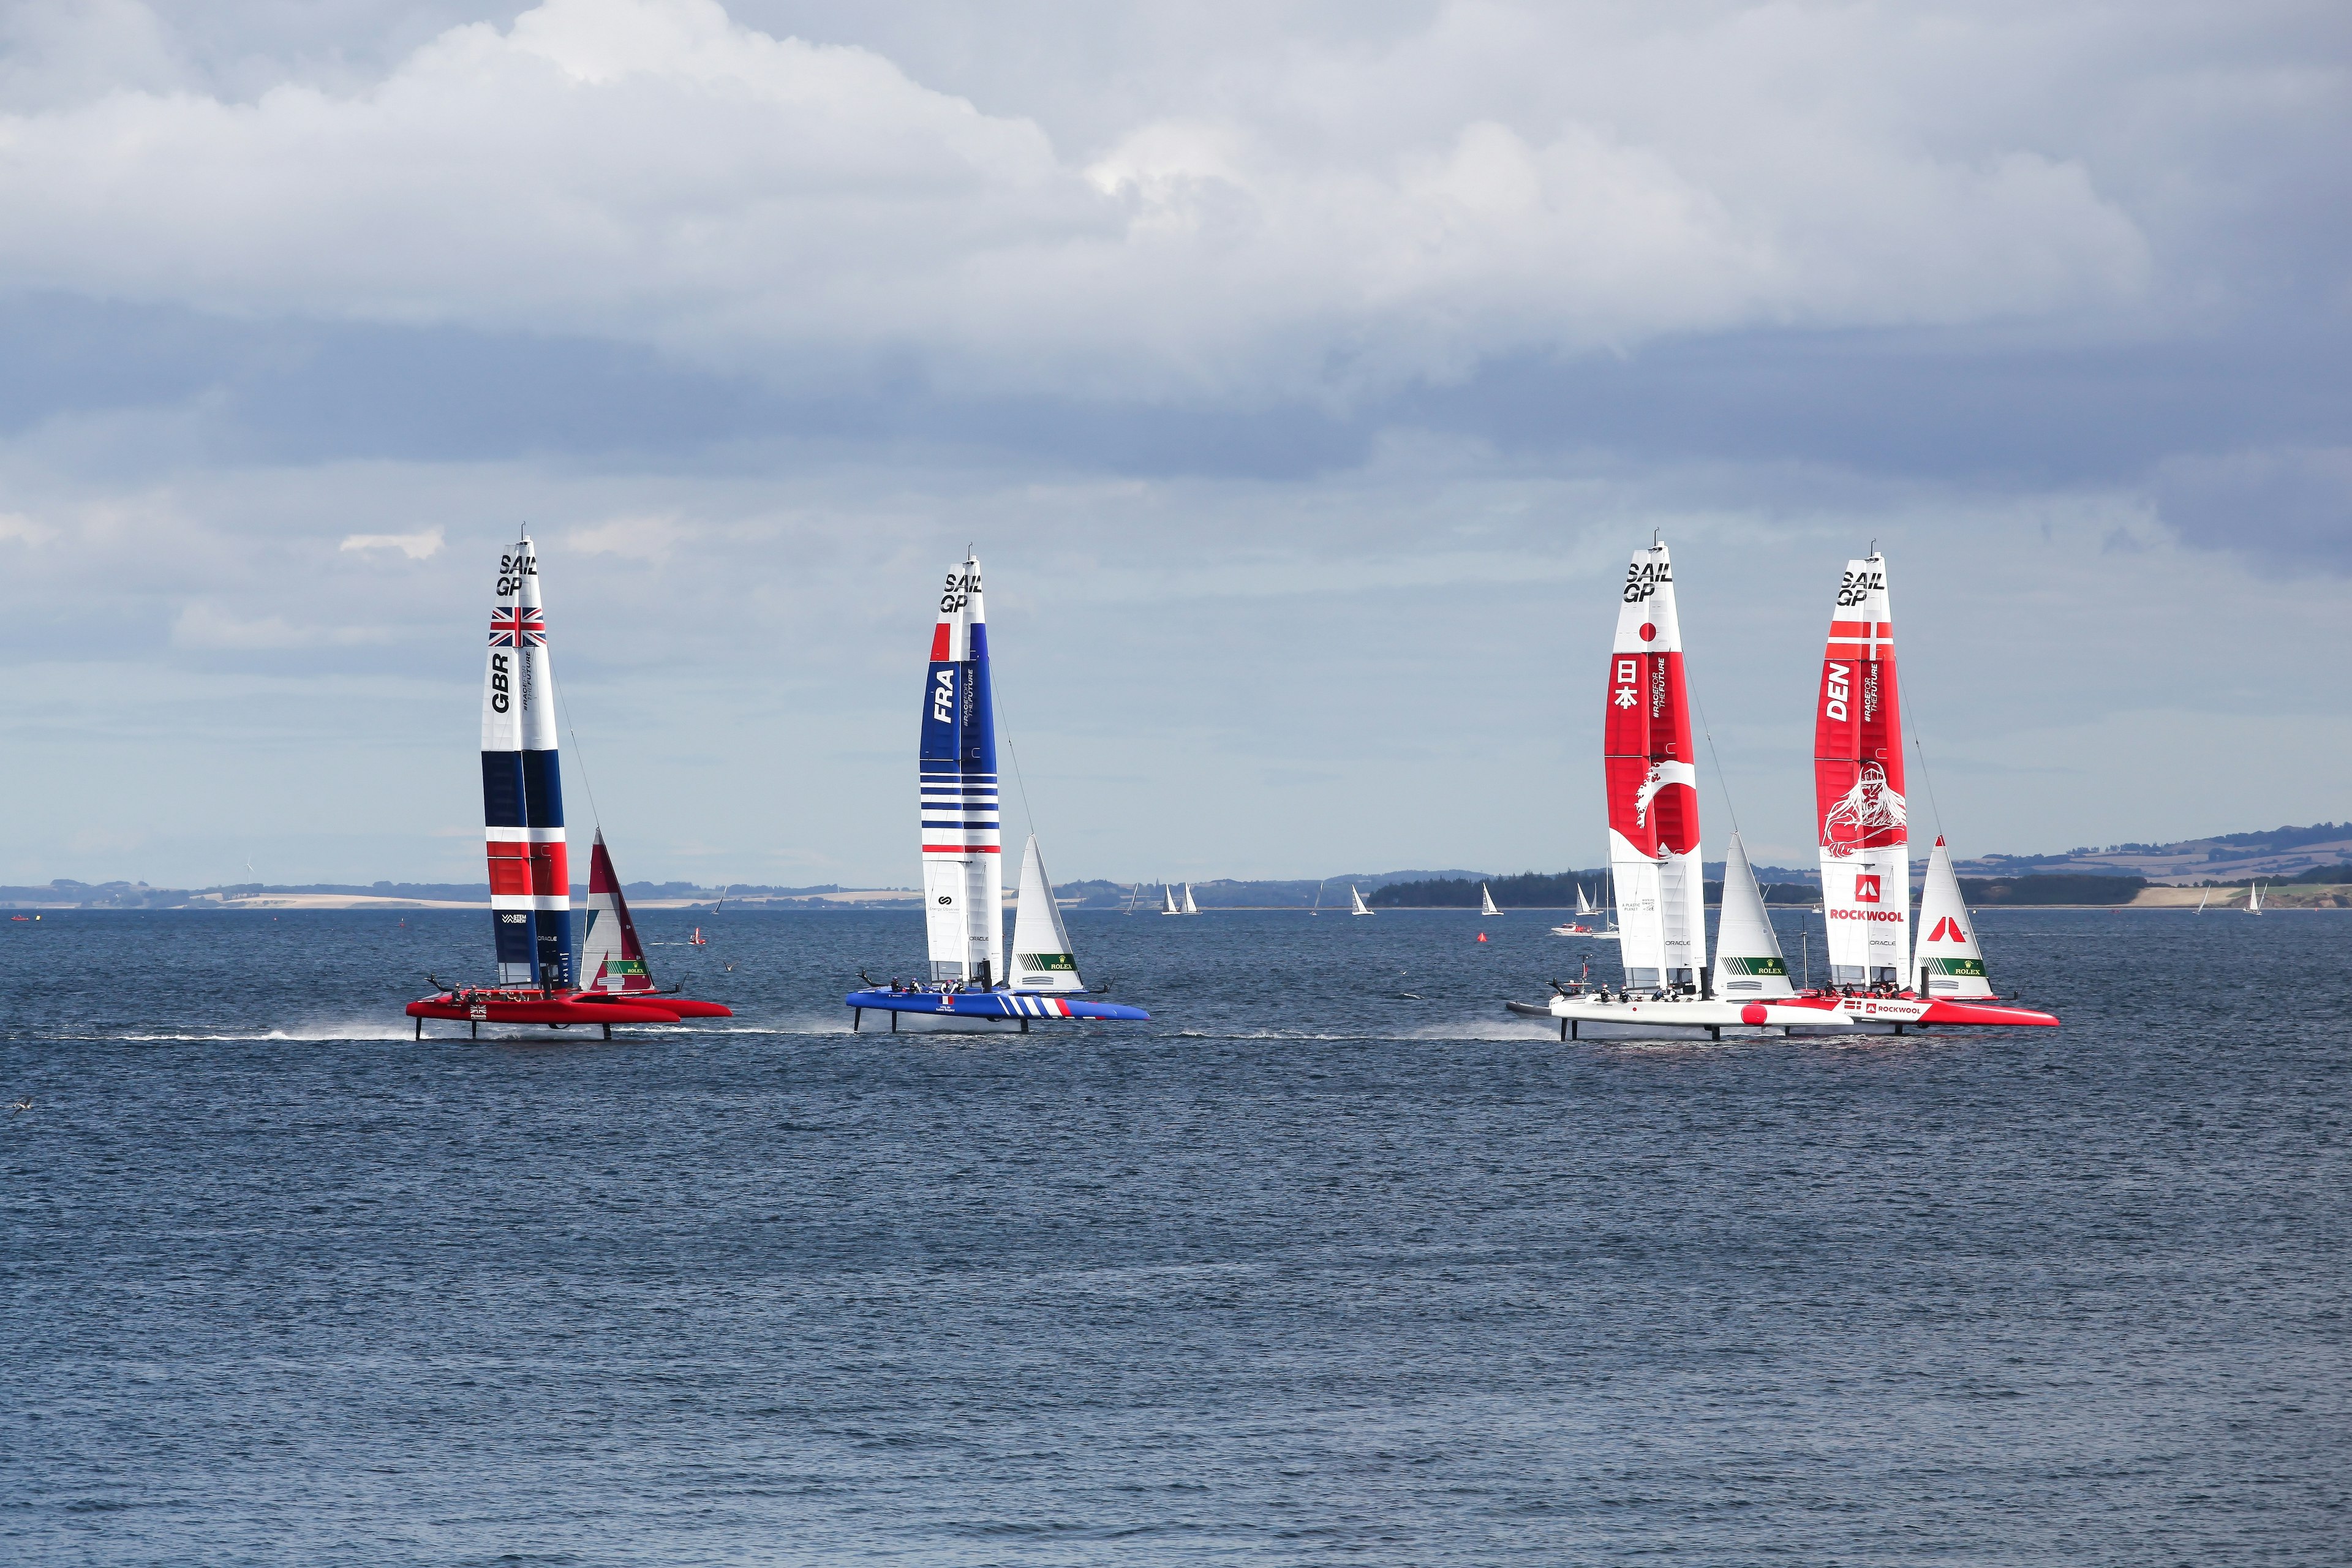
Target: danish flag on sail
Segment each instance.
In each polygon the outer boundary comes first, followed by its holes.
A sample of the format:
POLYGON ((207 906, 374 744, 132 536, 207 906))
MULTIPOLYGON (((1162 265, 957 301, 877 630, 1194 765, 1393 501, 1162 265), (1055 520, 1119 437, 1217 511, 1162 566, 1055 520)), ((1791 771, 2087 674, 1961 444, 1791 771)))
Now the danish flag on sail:
POLYGON ((500 558, 487 657, 481 731, 486 844, 499 984, 569 989, 573 983, 570 888, 547 635, 533 543, 527 535, 500 558))
POLYGON ((919 799, 930 979, 962 980, 992 984, 1003 978, 1001 834, 997 763, 981 569, 974 556, 945 574, 922 700, 919 799))
POLYGON ((1876 553, 1847 563, 1833 608, 1816 700, 1816 796, 1821 864, 1832 983, 1849 984, 1908 981, 1908 861, 1902 729, 1890 598, 1884 559, 1876 553))
POLYGON ((1627 984, 1697 984, 1706 952, 1696 780, 1669 552, 1661 542, 1633 555, 1624 584, 1604 700, 1604 759, 1612 861, 1627 984))

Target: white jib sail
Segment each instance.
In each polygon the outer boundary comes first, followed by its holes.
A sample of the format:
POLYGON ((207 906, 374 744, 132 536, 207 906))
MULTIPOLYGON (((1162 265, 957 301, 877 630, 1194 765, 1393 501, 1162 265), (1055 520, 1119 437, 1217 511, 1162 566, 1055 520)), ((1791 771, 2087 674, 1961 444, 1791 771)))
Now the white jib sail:
POLYGON ((1989 997, 1995 994, 1945 844, 1940 835, 1936 840, 1926 874, 1918 919, 1920 933, 1916 953, 1917 974, 1910 978, 1924 983, 1925 994, 1931 996, 1989 997))
POLYGON ((1780 997, 1794 994, 1785 962, 1740 837, 1735 831, 1729 838, 1717 941, 1714 988, 1718 998, 1726 1000, 1780 997))
POLYGON ((1183 885, 1183 895, 1181 913, 1187 915, 1196 915, 1201 912, 1196 904, 1189 882, 1183 885))
POLYGON ((1014 917, 1012 982, 1013 990, 1045 992, 1078 992, 1086 989, 1034 835, 1030 836, 1024 848, 1014 917))
POLYGON ((1373 913, 1365 903, 1357 889, 1351 884, 1350 894, 1352 903, 1351 913, 1355 915, 1363 915, 1368 916, 1373 913))
POLYGON ((1495 903, 1486 883, 1481 881, 1481 915, 1491 916, 1499 916, 1502 912, 1495 903))

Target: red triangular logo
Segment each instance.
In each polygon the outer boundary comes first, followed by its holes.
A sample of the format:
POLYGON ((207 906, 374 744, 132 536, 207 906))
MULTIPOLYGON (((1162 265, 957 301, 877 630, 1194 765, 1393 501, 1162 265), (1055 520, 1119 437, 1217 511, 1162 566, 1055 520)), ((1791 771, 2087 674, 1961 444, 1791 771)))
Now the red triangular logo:
POLYGON ((1949 941, 1958 943, 1965 943, 1968 940, 1967 934, 1953 917, 1948 916, 1941 918, 1929 934, 1927 941, 1932 942, 1949 941))

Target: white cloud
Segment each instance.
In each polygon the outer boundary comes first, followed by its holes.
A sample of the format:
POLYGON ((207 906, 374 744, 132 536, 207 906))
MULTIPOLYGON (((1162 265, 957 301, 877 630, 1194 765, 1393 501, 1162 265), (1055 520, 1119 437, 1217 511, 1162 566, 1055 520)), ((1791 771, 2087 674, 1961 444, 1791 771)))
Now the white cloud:
POLYGON ((587 554, 605 554, 652 562, 667 561, 676 549, 698 536, 699 530, 682 523, 675 514, 615 518, 595 525, 569 531, 561 541, 567 549, 587 554))
POLYGON ((295 623, 279 615, 244 616, 212 602, 197 601, 185 605, 173 623, 171 640, 175 647, 197 650, 233 652, 261 652, 324 646, 347 647, 384 643, 393 639, 386 628, 361 626, 322 626, 295 623))
POLYGON ((28 517, 13 513, 0 513, 0 541, 13 541, 29 546, 40 546, 57 538, 57 531, 28 517))
POLYGON ((365 552, 381 549, 397 550, 413 561, 425 560, 438 552, 445 544, 445 528, 437 525, 425 531, 402 534, 352 534, 342 540, 339 548, 345 552, 365 552))
MULTIPOLYGON (((2147 242, 2077 159, 1985 131, 1935 136, 1870 76, 1835 80, 1808 52, 1824 50, 1915 79, 1926 41, 1869 22, 1767 5, 1647 26, 1605 8, 1443 7, 1425 30, 1380 52, 1278 58, 1218 90, 1195 83, 1196 112, 1139 119, 1092 153, 1056 146, 1036 121, 930 89, 875 51, 776 37, 734 24, 712 0, 550 0, 504 30, 485 22, 452 28, 362 89, 287 80, 247 101, 139 89, 0 117, 0 283, 184 302, 213 310, 598 334, 806 381, 911 361, 935 379, 973 388, 1274 396, 1457 372, 1485 354, 1617 347, 1660 334, 1752 324, 1951 322, 2128 303, 2150 275, 2147 242)), ((1934 107, 1965 94, 1966 81, 1920 87, 1934 107)))

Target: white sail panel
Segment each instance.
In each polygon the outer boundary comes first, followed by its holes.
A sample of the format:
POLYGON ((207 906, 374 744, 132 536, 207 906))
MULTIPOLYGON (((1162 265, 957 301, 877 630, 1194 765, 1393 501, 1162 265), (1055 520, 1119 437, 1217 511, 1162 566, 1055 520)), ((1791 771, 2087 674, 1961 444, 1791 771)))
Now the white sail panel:
POLYGON ((1201 912, 1195 901, 1189 881, 1183 885, 1181 913, 1188 915, 1196 915, 1201 912))
POLYGON ((1922 893, 1916 962, 1923 995, 1961 998, 1995 996, 1944 839, 1938 836, 1932 848, 1922 893))
POLYGON ((1482 880, 1481 885, 1481 914, 1486 916, 1499 916, 1502 912, 1494 902, 1486 884, 1482 880))
POLYGON ((1732 833, 1727 851, 1717 940, 1714 989, 1718 999, 1764 998, 1794 995, 1785 962, 1739 834, 1732 833))
POLYGON ((1019 879, 1013 930, 1011 979, 1015 990, 1047 992, 1080 992, 1086 989, 1034 834, 1026 841, 1019 879))

